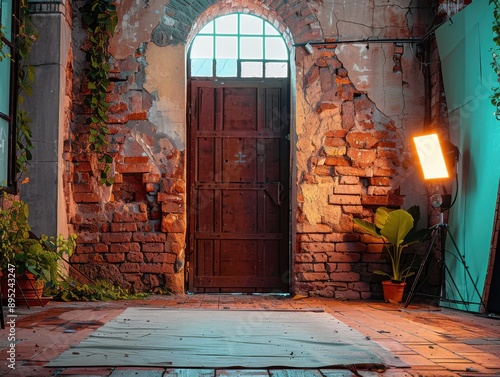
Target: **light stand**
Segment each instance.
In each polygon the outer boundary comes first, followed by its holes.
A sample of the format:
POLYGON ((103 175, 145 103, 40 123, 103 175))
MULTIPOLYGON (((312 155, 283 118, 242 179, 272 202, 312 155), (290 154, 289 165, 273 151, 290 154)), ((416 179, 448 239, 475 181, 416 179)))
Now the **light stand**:
MULTIPOLYGON (((487 309, 485 304, 475 282, 470 273, 469 268, 465 260, 464 255, 461 254, 451 233, 448 226, 444 221, 444 210, 442 210, 440 214, 440 223, 435 225, 430 245, 422 261, 406 300, 404 304, 404 308, 407 308, 416 292, 416 288, 424 268, 436 242, 439 238, 440 244, 440 257, 439 261, 441 276, 441 283, 440 300, 444 302, 456 303, 460 303, 464 305, 468 308, 468 304, 478 304, 482 305, 487 316, 487 309), (456 256, 463 266, 464 269, 473 286, 476 293, 480 299, 480 303, 469 302, 465 300, 460 292, 454 279, 446 263, 446 239, 449 236, 457 253, 456 256), (446 278, 449 277, 452 284, 459 296, 461 300, 451 300, 446 297, 446 278)), ((427 296, 438 297, 432 295, 427 296)))
MULTIPOLYGON (((422 261, 404 305, 405 309, 409 305, 414 295, 421 275, 437 240, 439 239, 440 248, 439 253, 439 262, 441 277, 441 283, 440 300, 444 302, 460 303, 464 305, 468 308, 469 304, 481 304, 487 314, 487 309, 485 304, 474 280, 471 275, 465 260, 465 256, 460 252, 447 224, 444 221, 444 211, 449 210, 455 202, 457 195, 451 202, 451 195, 447 194, 442 195, 436 194, 431 197, 431 203, 433 207, 440 210, 440 223, 434 226, 430 245, 422 261), (452 242, 456 252, 454 256, 460 261, 480 300, 480 303, 466 302, 457 285, 446 263, 446 241, 448 235, 452 242), (461 300, 451 300, 447 298, 447 276, 448 276, 461 300)), ((426 135, 414 137, 417 152, 423 171, 424 179, 444 179, 449 178, 449 171, 455 170, 455 177, 458 186, 458 178, 457 165, 460 154, 458 148, 448 141, 443 142, 444 150, 443 150, 437 134, 426 135)))

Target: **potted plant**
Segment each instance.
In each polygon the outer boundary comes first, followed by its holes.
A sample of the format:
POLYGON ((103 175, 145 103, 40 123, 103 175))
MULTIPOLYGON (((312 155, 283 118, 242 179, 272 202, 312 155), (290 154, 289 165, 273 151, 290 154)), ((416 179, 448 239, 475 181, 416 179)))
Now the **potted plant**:
MULTIPOLYGON (((16 279, 16 299, 25 300, 35 299, 40 301, 42 291, 45 283, 57 281, 61 259, 66 255, 71 255, 76 244, 76 235, 71 235, 66 238, 61 235, 57 237, 42 235, 38 237, 32 232, 28 220, 29 211, 26 203, 20 200, 8 200, 5 194, 4 198, 9 202, 7 208, 0 211, 0 242, 1 252, 0 263, 3 270, 8 269, 9 275, 15 271, 16 279)), ((5 292, 6 285, 5 278, 1 288, 5 292)))
POLYGON ((388 253, 392 268, 390 273, 378 270, 373 272, 385 276, 391 279, 383 282, 384 298, 385 302, 401 302, 405 285, 406 278, 414 274, 411 270, 412 265, 404 265, 402 258, 404 249, 411 244, 418 242, 425 238, 429 234, 429 229, 416 230, 416 226, 420 216, 419 206, 413 206, 407 210, 401 209, 391 209, 384 207, 379 207, 375 214, 375 222, 371 223, 358 218, 353 219, 354 223, 367 233, 384 241, 384 250, 388 253), (393 292, 397 295, 391 298, 391 292, 393 292))

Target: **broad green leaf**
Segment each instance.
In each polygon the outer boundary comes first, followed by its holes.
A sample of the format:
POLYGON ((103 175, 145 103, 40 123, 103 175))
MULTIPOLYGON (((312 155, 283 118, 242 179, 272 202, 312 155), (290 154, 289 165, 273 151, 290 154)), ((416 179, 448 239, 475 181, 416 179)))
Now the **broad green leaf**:
POLYGON ((402 244, 405 238, 409 232, 413 227, 414 220, 410 214, 404 210, 399 209, 390 212, 385 222, 385 226, 381 230, 381 234, 392 244, 398 246, 402 244))
POLYGON ((358 218, 353 218, 353 222, 363 229, 363 230, 371 235, 376 237, 379 238, 381 237, 380 233, 380 229, 377 228, 374 224, 358 218))
POLYGON ((379 207, 376 212, 375 217, 375 225, 380 229, 382 229, 385 225, 387 218, 389 214, 392 210, 385 207, 379 207))

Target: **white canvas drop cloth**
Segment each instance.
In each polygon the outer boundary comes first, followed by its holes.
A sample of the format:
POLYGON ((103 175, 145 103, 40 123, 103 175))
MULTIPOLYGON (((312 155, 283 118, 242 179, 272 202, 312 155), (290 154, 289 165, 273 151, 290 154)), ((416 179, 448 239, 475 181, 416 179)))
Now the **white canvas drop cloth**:
POLYGON ((49 363, 47 367, 104 366, 159 366, 181 368, 264 368, 275 367, 298 368, 320 368, 355 364, 359 366, 378 365, 404 366, 399 359, 385 349, 327 313, 302 311, 198 310, 147 308, 128 308, 120 315, 97 330, 79 344, 65 352, 49 363))

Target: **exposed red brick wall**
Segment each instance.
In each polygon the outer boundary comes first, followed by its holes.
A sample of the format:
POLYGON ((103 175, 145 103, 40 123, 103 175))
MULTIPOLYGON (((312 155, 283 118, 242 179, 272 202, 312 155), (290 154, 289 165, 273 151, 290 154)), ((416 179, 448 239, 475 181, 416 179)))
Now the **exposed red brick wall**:
POLYGON ((304 71, 302 88, 306 93, 306 98, 315 98, 315 102, 307 101, 320 118, 333 119, 323 128, 322 145, 318 146, 316 154, 309 157, 308 170, 298 174, 299 185, 318 185, 325 182, 332 188, 326 203, 317 203, 318 207, 331 206, 339 209, 338 223, 326 218, 318 223, 311 223, 302 209, 306 198, 299 188, 297 227, 297 242, 294 260, 295 290, 300 293, 333 297, 341 299, 361 299, 369 297, 378 290, 379 284, 377 279, 373 277, 373 270, 386 268, 382 254, 381 240, 356 232, 352 220, 353 216, 373 219, 373 209, 379 206, 400 207, 404 202, 404 197, 399 194, 398 185, 392 181, 402 169, 402 149, 401 138, 392 120, 377 112, 375 104, 364 93, 357 90, 348 77, 348 73, 335 54, 335 44, 317 45, 310 65, 311 57, 301 52, 297 53, 297 66, 304 71))
MULTIPOLYGON (((76 250, 70 261, 73 266, 91 279, 105 278, 134 291, 144 291, 159 287, 182 291, 184 257, 185 205, 184 152, 172 148, 162 155, 163 160, 158 162, 148 148, 155 149, 154 128, 147 120, 147 114, 153 104, 151 96, 143 87, 145 78, 144 67, 140 61, 140 48, 134 56, 119 60, 111 60, 110 85, 107 96, 110 106, 108 114, 109 136, 109 151, 114 160, 112 165, 114 184, 109 187, 99 184, 100 169, 104 166, 97 161, 97 156, 89 152, 88 131, 86 124, 87 111, 83 105, 83 96, 86 92, 82 48, 75 58, 72 101, 73 105, 72 134, 65 146, 66 158, 69 163, 68 182, 69 213, 71 225, 78 236, 76 250)), ((85 46, 85 35, 82 31, 73 35, 74 46, 85 46)), ((75 277, 82 278, 75 270, 70 270, 75 277)), ((81 20, 75 19, 78 25, 81 20)))

